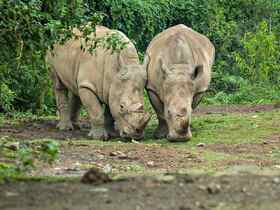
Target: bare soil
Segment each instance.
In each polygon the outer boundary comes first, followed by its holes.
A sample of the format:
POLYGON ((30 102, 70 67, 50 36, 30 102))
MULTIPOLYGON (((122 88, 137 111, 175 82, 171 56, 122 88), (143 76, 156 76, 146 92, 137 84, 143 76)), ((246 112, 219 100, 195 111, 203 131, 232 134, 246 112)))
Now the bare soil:
POLYGON ((231 210, 235 209, 250 210, 277 210, 280 206, 280 176, 273 177, 244 174, 242 175, 228 176, 228 175, 216 177, 210 176, 170 175, 163 175, 156 177, 144 177, 130 178, 99 185, 83 184, 78 182, 68 183, 22 182, 8 182, 0 186, 0 209, 5 210, 59 210, 63 209, 74 210, 86 210, 90 209, 95 210, 194 210, 198 209, 207 210, 213 209, 220 210, 231 210))

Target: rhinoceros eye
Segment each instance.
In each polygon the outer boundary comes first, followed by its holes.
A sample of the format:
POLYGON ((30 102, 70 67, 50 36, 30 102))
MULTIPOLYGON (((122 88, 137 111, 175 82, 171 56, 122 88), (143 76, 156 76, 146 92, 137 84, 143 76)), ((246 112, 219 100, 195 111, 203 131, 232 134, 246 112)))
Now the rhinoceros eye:
POLYGON ((123 112, 125 111, 125 107, 122 103, 120 106, 120 111, 123 112))

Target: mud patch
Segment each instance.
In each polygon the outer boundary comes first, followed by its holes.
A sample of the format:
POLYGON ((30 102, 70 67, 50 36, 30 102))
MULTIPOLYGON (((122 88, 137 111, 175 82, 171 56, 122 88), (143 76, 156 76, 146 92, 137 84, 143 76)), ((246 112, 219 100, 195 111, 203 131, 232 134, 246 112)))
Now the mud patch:
POLYGON ((11 138, 20 139, 30 139, 28 140, 37 139, 46 139, 46 138, 63 140, 72 139, 88 139, 87 135, 89 131, 89 125, 86 121, 81 122, 83 129, 71 131, 59 131, 56 127, 56 126, 58 122, 57 120, 25 120, 21 121, 19 121, 16 125, 12 123, 8 122, 5 122, 3 126, 0 126, 0 137, 7 136, 11 138))
POLYGON ((144 174, 153 171, 161 172, 176 171, 180 169, 189 168, 202 163, 203 161, 198 154, 193 153, 190 149, 180 149, 168 146, 154 144, 150 145, 146 144, 118 144, 100 145, 90 144, 76 143, 73 145, 64 144, 61 148, 61 153, 58 161, 51 166, 42 166, 33 171, 32 175, 41 176, 63 175, 64 176, 75 176, 80 175, 90 168, 95 167, 102 169, 110 167, 111 173, 117 175, 127 175, 144 174))
POLYGON ((78 183, 55 183, 33 182, 27 182, 7 183, 0 185, 0 209, 6 210, 10 209, 17 210, 27 209, 32 210, 58 210, 62 209, 75 210, 95 209, 98 210, 114 210, 118 209, 125 210, 191 210, 206 209, 229 210, 237 209, 256 210, 261 210, 278 209, 280 204, 280 176, 272 176, 242 175, 213 177, 209 176, 197 176, 169 174, 156 177, 140 177, 122 180, 100 185, 89 185, 78 183))

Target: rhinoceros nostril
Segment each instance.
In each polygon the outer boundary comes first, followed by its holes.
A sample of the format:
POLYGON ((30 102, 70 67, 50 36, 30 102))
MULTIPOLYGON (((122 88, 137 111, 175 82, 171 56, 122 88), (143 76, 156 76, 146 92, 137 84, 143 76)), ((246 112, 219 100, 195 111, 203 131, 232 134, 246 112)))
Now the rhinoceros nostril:
POLYGON ((141 133, 141 129, 136 128, 135 130, 137 134, 141 133))
POLYGON ((122 136, 127 136, 127 132, 123 131, 122 132, 122 136))

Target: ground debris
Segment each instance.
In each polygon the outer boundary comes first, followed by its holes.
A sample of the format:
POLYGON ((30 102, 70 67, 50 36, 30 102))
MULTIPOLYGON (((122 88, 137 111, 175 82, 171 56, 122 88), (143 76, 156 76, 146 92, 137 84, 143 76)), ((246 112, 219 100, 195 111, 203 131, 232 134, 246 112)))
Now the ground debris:
POLYGON ((154 161, 148 161, 147 164, 147 166, 151 167, 155 166, 155 165, 154 161))
POLYGON ((118 157, 120 159, 125 159, 129 157, 124 153, 120 151, 112 151, 112 153, 111 151, 109 155, 114 157, 118 157))
POLYGON ((12 150, 12 151, 16 151, 19 150, 20 144, 19 142, 10 142, 12 143, 7 143, 6 146, 6 148, 12 150))
POLYGON ((276 177, 274 178, 273 179, 273 183, 278 184, 280 184, 280 178, 276 177))
POLYGON ((92 168, 84 174, 81 180, 82 183, 89 184, 100 184, 107 183, 112 181, 110 177, 105 173, 103 172, 99 169, 96 168, 92 168))
POLYGON ((208 188, 206 188, 209 194, 216 194, 220 192, 221 190, 221 185, 215 183, 211 183, 206 187, 208 188))
POLYGON ((199 143, 195 146, 200 147, 205 147, 207 145, 204 143, 199 143))
POLYGON ((175 176, 166 174, 161 174, 156 176, 156 180, 161 182, 168 183, 169 183, 175 180, 175 176))

